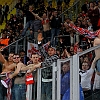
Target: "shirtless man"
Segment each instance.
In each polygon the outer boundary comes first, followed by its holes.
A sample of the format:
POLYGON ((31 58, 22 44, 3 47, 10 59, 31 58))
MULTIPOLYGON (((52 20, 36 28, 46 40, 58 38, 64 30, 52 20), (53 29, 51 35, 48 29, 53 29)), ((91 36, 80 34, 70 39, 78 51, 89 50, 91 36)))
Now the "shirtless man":
POLYGON ((42 17, 40 17, 36 14, 30 10, 31 13, 38 19, 42 21, 43 29, 43 35, 45 42, 44 40, 45 43, 49 41, 50 39, 49 40, 50 34, 50 22, 48 16, 48 10, 46 15, 46 13, 43 13, 42 17))
POLYGON ((13 59, 13 60, 16 65, 14 73, 10 74, 9 77, 10 79, 15 78, 14 81, 14 85, 13 90, 14 88, 14 94, 11 95, 14 96, 15 95, 16 100, 25 100, 26 98, 26 93, 25 89, 26 91, 25 78, 25 73, 20 73, 22 67, 23 67, 27 66, 25 65, 21 62, 21 58, 18 54, 14 54, 13 59))
MULTIPOLYGON (((8 59, 7 61, 1 53, 0 54, 0 62, 2 63, 3 67, 2 66, 2 71, 1 75, 5 74, 4 75, 7 73, 11 73, 10 72, 14 71, 15 67, 15 63, 14 65, 13 60, 14 53, 9 53, 8 59)), ((2 97, 0 97, 1 98, 5 99, 6 98, 7 92, 6 88, 3 87, 3 85, 0 85, 0 87, 1 91, 4 90, 2 91, 4 92, 0 92, 0 93, 2 97)), ((6 79, 6 76, 2 77, 0 78, 2 79, 6 79)), ((1 84, 1 83, 0 82, 0 84, 1 84)), ((0 98, 0 100, 1 100, 1 99, 0 98)))
POLYGON ((14 71, 14 66, 15 68, 13 61, 13 59, 14 53, 9 53, 8 59, 7 61, 1 53, 0 54, 0 61, 3 65, 2 72, 1 74, 6 73, 10 73, 8 72, 14 71))
POLYGON ((36 14, 33 12, 31 11, 33 10, 29 10, 35 17, 42 21, 43 26, 43 30, 44 32, 50 30, 50 25, 49 21, 48 14, 45 13, 44 12, 42 17, 40 17, 36 14))
POLYGON ((33 64, 31 64, 27 66, 23 64, 20 60, 21 59, 19 55, 18 54, 14 55, 13 60, 15 63, 16 61, 16 65, 17 65, 14 73, 9 75, 10 80, 11 79, 15 77, 14 84, 14 94, 12 94, 12 96, 15 95, 16 99, 17 100, 25 100, 26 98, 25 93, 26 95, 26 91, 24 90, 26 90, 25 79, 25 74, 24 73, 20 75, 22 76, 19 76, 20 71, 26 71, 30 69, 30 73, 31 72, 35 69, 37 68, 34 67, 33 69, 33 65, 36 64, 38 64, 39 59, 39 55, 37 54, 32 54, 32 58, 33 64))
MULTIPOLYGON (((100 75, 100 64, 99 66, 100 60, 100 48, 99 48, 95 50, 95 56, 97 60, 98 58, 97 62, 96 67, 97 65, 97 74, 100 75)), ((94 46, 100 45, 100 30, 98 30, 97 33, 98 34, 96 38, 94 40, 94 46)))

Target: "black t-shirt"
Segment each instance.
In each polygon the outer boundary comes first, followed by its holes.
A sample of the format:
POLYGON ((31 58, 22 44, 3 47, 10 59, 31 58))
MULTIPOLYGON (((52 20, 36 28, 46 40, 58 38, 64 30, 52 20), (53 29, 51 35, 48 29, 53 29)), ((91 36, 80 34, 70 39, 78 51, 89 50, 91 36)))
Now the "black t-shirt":
MULTIPOLYGON (((34 15, 29 11, 27 11, 25 12, 26 16, 26 22, 30 21, 30 20, 34 21, 35 19, 34 15)), ((33 12, 35 13, 34 10, 33 12)))

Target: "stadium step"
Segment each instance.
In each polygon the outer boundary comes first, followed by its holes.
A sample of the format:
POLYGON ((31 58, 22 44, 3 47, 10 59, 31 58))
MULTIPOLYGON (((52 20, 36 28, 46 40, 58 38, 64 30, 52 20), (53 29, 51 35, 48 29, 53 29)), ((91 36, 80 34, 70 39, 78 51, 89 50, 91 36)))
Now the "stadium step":
MULTIPOLYGON (((12 1, 14 0, 7 0, 3 1, 5 0, 0 0, 0 4, 4 5, 6 2, 8 2, 6 3, 10 6, 8 7, 13 6, 10 10, 11 10, 8 15, 7 17, 8 21, 10 18, 10 14, 14 14, 12 15, 16 14, 16 9, 13 7, 16 5, 12 5, 18 2, 17 1, 17 0, 12 1)), ((2 28, 3 29, 4 29, 6 24, 5 21, 5 19, 2 24, 1 26, 0 24, 0 33, 2 28)), ((23 3, 27 2, 25 1, 27 0, 23 0, 23 3)))
POLYGON ((73 6, 73 3, 76 1, 74 0, 70 0, 69 5, 69 7, 73 6))
POLYGON ((5 5, 6 2, 9 6, 11 4, 13 0, 0 0, 0 4, 2 4, 2 6, 5 5))
MULTIPOLYGON (((16 9, 15 8, 8 14, 7 18, 9 21, 10 17, 10 14, 16 14, 16 9)), ((6 24, 5 21, 5 19, 2 24, 1 26, 0 24, 0 33, 2 28, 3 29, 4 29, 6 24)))

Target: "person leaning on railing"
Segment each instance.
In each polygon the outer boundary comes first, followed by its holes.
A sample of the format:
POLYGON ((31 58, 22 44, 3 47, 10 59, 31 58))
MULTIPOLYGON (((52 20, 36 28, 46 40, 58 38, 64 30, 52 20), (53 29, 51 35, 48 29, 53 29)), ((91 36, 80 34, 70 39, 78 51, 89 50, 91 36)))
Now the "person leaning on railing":
MULTIPOLYGON (((34 66, 40 63, 39 58, 39 54, 37 53, 33 53, 31 56, 31 58, 32 64, 27 65, 27 66, 22 68, 21 70, 27 70, 27 74, 25 75, 33 74, 34 82, 33 86, 34 88, 35 93, 34 91, 32 94, 34 93, 36 97, 37 90, 37 86, 36 88, 37 84, 37 68, 35 67, 34 66)), ((32 91, 31 90, 31 92, 32 92, 32 91)))
POLYGON ((9 78, 12 79, 14 78, 14 85, 13 89, 14 91, 12 95, 13 96, 15 96, 15 99, 13 97, 12 100, 24 100, 26 99, 26 90, 25 77, 25 73, 21 74, 19 74, 21 70, 22 67, 26 67, 25 66, 21 61, 20 62, 21 58, 19 54, 14 54, 13 58, 13 62, 16 64, 15 71, 11 74, 9 74, 9 78))
POLYGON ((35 65, 35 67, 41 67, 39 66, 46 67, 45 69, 42 69, 42 96, 41 100, 52 100, 52 90, 51 92, 52 86, 52 68, 50 67, 52 63, 53 65, 53 62, 56 62, 59 57, 56 55, 56 48, 48 45, 50 45, 50 42, 48 42, 44 45, 42 47, 41 43, 43 39, 44 38, 40 36, 39 38, 38 36, 38 42, 40 47, 39 48, 39 52, 42 54, 40 55, 44 57, 44 58, 43 62, 38 63, 40 64, 35 65), (48 50, 46 52, 45 47, 46 46, 48 46, 48 50))

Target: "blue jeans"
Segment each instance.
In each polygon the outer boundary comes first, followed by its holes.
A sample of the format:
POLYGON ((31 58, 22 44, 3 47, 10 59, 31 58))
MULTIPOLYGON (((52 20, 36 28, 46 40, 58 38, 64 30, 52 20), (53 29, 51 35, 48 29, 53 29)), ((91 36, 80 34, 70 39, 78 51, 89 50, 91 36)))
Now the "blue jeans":
POLYGON ((41 100, 52 100, 52 82, 42 82, 42 90, 41 97, 42 95, 41 99, 42 98, 41 100))
POLYGON ((100 72, 100 59, 98 59, 96 64, 97 68, 97 71, 100 72))
POLYGON ((15 96, 15 100, 26 100, 26 85, 24 84, 14 84, 14 90, 15 96))
POLYGON ((53 46, 57 45, 58 39, 59 38, 55 38, 54 40, 54 37, 59 35, 60 31, 60 29, 54 28, 52 28, 51 31, 51 45, 53 46))
POLYGON ((25 36, 27 29, 30 28, 32 29, 33 25, 32 27, 33 23, 33 21, 31 20, 27 22, 25 27, 22 33, 22 36, 25 36))
POLYGON ((11 100, 15 100, 15 95, 14 86, 11 90, 11 94, 12 94, 11 100))

